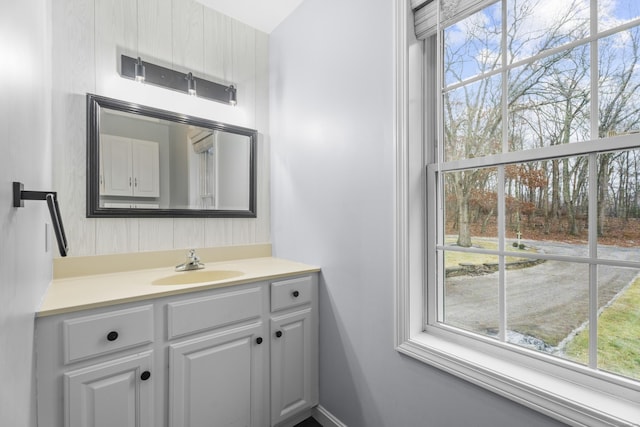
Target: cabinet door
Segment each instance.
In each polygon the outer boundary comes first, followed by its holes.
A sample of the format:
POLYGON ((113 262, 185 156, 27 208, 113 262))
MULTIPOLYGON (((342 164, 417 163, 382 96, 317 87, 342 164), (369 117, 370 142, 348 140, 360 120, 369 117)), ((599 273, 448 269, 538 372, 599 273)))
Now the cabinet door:
POLYGON ((117 136, 109 135, 101 135, 100 140, 100 148, 102 158, 100 162, 103 168, 101 172, 103 183, 103 190, 101 195, 118 196, 131 196, 133 187, 131 143, 129 139, 117 136))
POLYGON ((157 142, 138 140, 132 140, 133 176, 134 181, 133 186, 133 195, 141 197, 159 197, 159 145, 157 142))
POLYGON ((317 358, 314 354, 317 350, 317 338, 313 325, 312 308, 303 309, 292 313, 271 317, 271 422, 273 426, 299 411, 317 404, 317 358))
POLYGON ((153 392, 152 379, 146 375, 152 373, 152 351, 122 358, 70 372, 64 374, 65 386, 65 425, 69 427, 153 427, 153 392))
POLYGON ((267 343, 263 336, 264 328, 260 323, 175 344, 170 346, 170 380, 169 405, 170 427, 207 427, 216 426, 255 427, 267 425, 265 413, 265 398, 264 387, 266 373, 264 367, 267 343))

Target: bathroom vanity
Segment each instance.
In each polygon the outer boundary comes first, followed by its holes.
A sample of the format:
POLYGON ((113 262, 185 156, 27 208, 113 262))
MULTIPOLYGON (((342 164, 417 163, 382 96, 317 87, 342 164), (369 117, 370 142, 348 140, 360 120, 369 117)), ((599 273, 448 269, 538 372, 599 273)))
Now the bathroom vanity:
POLYGON ((205 263, 205 270, 177 273, 170 267, 79 276, 54 280, 36 320, 38 426, 43 427, 121 427, 276 426, 292 425, 307 415, 318 400, 318 317, 317 302, 318 268, 269 257, 205 263))

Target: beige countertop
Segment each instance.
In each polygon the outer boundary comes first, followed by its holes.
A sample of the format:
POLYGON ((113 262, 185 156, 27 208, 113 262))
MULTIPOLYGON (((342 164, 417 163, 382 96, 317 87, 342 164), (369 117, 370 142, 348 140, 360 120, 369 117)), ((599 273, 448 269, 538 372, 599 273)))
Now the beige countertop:
POLYGON ((40 317, 129 302, 140 301, 148 299, 240 284, 320 271, 318 267, 272 257, 271 256, 211 262, 205 262, 205 269, 191 272, 175 272, 173 267, 166 267, 73 276, 54 278, 45 296, 37 316, 40 317), (212 281, 208 279, 188 284, 161 284, 168 281, 179 280, 187 275, 206 271, 213 272, 231 272, 233 277, 212 281))

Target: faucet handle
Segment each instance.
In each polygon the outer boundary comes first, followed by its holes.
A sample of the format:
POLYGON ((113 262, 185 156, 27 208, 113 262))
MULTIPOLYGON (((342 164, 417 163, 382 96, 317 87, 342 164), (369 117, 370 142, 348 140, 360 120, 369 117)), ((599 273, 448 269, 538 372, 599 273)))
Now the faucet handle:
POLYGON ((187 258, 192 262, 197 262, 199 261, 199 257, 196 254, 196 253, 195 249, 191 249, 187 254, 187 258))

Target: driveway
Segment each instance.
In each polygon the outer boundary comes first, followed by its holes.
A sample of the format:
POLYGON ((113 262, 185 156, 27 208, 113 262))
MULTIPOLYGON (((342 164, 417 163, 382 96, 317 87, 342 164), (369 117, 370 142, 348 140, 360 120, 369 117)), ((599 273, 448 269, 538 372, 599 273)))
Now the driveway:
MULTIPOLYGON (((589 292, 589 264, 554 261, 547 261, 532 267, 518 270, 507 270, 506 278, 507 330, 540 339, 551 347, 555 347, 575 329, 588 320, 589 292)), ((498 332, 499 318, 498 272, 479 276, 462 276, 447 278, 445 294, 445 323, 483 334, 494 335, 498 332)), ((598 303, 601 308, 634 279, 640 270, 605 266, 598 266, 598 303)), ((567 244, 559 242, 523 241, 526 245, 536 247, 540 253, 574 256, 585 255, 588 251, 586 245, 567 244)), ((635 248, 623 248, 608 246, 599 246, 599 257, 620 260, 638 260, 639 251, 635 248)))

